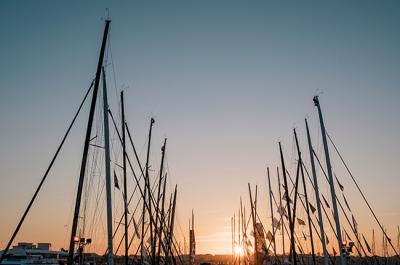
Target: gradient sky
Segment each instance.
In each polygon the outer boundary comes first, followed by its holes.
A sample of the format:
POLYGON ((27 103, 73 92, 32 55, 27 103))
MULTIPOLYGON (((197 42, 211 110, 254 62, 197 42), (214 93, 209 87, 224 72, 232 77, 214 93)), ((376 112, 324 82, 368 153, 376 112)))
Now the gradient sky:
MULTIPOLYGON (((110 34, 116 81, 111 90, 110 106, 117 107, 116 93, 125 88, 127 120, 135 133, 135 140, 143 154, 149 119, 155 116, 154 139, 154 167, 158 167, 160 145, 164 137, 168 137, 168 161, 171 183, 178 183, 178 209, 179 233, 186 232, 191 209, 195 208, 196 220, 197 250, 201 253, 228 253, 230 249, 230 218, 238 208, 240 195, 248 203, 247 183, 258 184, 260 191, 260 213, 269 225, 269 203, 267 199, 266 165, 274 168, 279 165, 278 141, 282 141, 288 165, 292 171, 294 158, 292 128, 297 128, 301 143, 305 147, 304 118, 308 116, 316 150, 322 152, 318 120, 311 98, 319 93, 327 126, 377 213, 392 235, 400 221, 400 205, 398 200, 399 176, 398 172, 400 143, 398 139, 400 104, 400 3, 396 1, 311 1, 296 2, 266 1, 156 1, 1 1, 0 81, 0 180, 0 248, 4 247, 53 154, 87 86, 94 75, 104 23, 101 19, 108 7, 112 21, 110 34)), ((16 241, 51 241, 57 248, 65 246, 66 224, 70 224, 70 213, 76 185, 87 113, 87 108, 75 128, 16 241)), ((360 226, 369 237, 370 227, 377 227, 336 156, 332 155, 334 169, 346 187, 346 195, 356 211, 360 226)), ((321 184, 322 193, 328 191, 327 184, 321 184)), ((275 173, 272 184, 277 188, 275 173)))

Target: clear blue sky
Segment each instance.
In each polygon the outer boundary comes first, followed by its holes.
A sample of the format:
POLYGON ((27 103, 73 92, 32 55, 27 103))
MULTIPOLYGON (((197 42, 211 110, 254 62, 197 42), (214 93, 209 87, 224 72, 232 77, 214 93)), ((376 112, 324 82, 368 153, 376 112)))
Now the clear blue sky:
MULTIPOLYGON (((263 214, 267 217, 266 184, 265 170, 267 165, 275 168, 278 162, 278 141, 282 141, 289 161, 292 153, 292 128, 296 127, 305 147, 303 119, 309 117, 316 145, 320 148, 318 121, 311 97, 319 92, 328 130, 335 138, 377 212, 393 232, 400 219, 397 191, 400 183, 398 170, 400 143, 398 139, 400 104, 400 5, 398 1, 286 1, 156 1, 0 1, 0 77, 0 180, 0 246, 4 245, 38 182, 95 71, 103 26, 102 18, 109 7, 111 19, 111 46, 116 75, 116 87, 112 86, 111 107, 117 108, 115 93, 125 87, 128 121, 135 132, 135 140, 141 148, 145 143, 148 120, 153 115, 156 119, 153 153, 157 154, 153 163, 158 167, 159 148, 164 137, 168 137, 168 158, 172 181, 179 186, 178 211, 184 230, 192 207, 196 211, 200 252, 227 252, 231 246, 223 247, 218 235, 225 236, 230 217, 237 208, 240 194, 247 199, 247 182, 259 185, 264 197, 263 214)), ((32 220, 53 217, 58 221, 47 228, 54 234, 60 233, 62 239, 74 193, 83 139, 85 111, 62 156, 32 212, 32 220)), ((41 237, 32 229, 37 223, 29 221, 20 239, 41 237)), ((371 219, 366 211, 359 212, 361 226, 367 227, 371 219)), ((348 191, 355 206, 363 207, 358 195, 348 191)), ((334 156, 334 165, 340 173, 339 161, 334 156)), ((343 173, 341 179, 350 186, 347 176, 343 173)))

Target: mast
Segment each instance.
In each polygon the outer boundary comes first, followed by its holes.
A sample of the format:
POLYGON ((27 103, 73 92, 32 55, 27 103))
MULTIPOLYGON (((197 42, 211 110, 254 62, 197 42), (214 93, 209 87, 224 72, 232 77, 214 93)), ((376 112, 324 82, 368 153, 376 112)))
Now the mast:
POLYGON ((258 243, 257 236, 258 232, 255 230, 257 229, 256 224, 256 220, 255 211, 253 203, 252 195, 250 185, 250 183, 248 183, 249 195, 250 196, 251 212, 253 224, 254 240, 254 247, 255 251, 254 254, 255 264, 258 264, 258 243))
MULTIPOLYGON (((284 227, 282 214, 280 214, 281 225, 282 237, 282 254, 284 257, 285 253, 285 243, 284 238, 285 240, 284 233, 284 227)), ((282 201, 281 186, 279 172, 279 167, 277 167, 277 174, 278 182, 279 200, 280 206, 278 207, 282 207, 282 201)))
POLYGON ((74 215, 72 224, 70 241, 68 259, 67 264, 72 265, 73 263, 75 242, 74 241, 74 237, 76 236, 76 232, 78 223, 79 213, 81 201, 83 185, 85 175, 86 167, 89 145, 93 122, 94 113, 96 104, 99 84, 100 79, 101 69, 103 62, 105 47, 109 28, 110 20, 106 20, 102 43, 98 62, 92 98, 88 122, 84 144, 84 148, 83 152, 81 165, 78 185, 78 189, 76 197, 74 215))
POLYGON ((376 254, 375 238, 374 230, 373 228, 372 231, 372 255, 375 256, 376 254))
POLYGON ((268 182, 269 190, 270 206, 272 222, 272 232, 273 236, 274 250, 274 254, 276 257, 276 246, 275 235, 274 218, 273 210, 272 197, 272 192, 270 178, 269 167, 267 167, 267 172, 268 182))
MULTIPOLYGON (((148 210, 149 214, 149 218, 151 219, 151 191, 149 182, 148 178, 149 176, 148 171, 149 155, 150 151, 151 137, 152 127, 154 123, 155 122, 153 118, 151 118, 150 125, 148 140, 147 152, 145 169, 144 182, 143 206, 142 213, 142 230, 141 245, 140 243, 141 249, 141 263, 144 264, 143 253, 146 250, 144 246, 144 236, 145 230, 144 228, 145 224, 146 208, 146 204, 147 196, 149 199, 148 210)), ((150 236, 151 242, 153 242, 152 235, 152 222, 150 221, 150 236)))
POLYGON ((103 87, 103 108, 104 130, 104 139, 105 161, 106 188, 107 219, 107 232, 108 244, 107 261, 108 265, 113 265, 113 243, 112 212, 112 204, 111 183, 110 154, 109 135, 109 131, 108 110, 109 106, 108 103, 107 94, 106 79, 104 67, 102 67, 103 87))
MULTIPOLYGON (((245 247, 247 243, 248 242, 245 242, 244 234, 245 232, 244 224, 244 220, 243 216, 244 214, 242 202, 242 198, 240 196, 240 212, 238 229, 239 235, 238 234, 239 241, 239 245, 240 247, 241 246, 243 251, 243 255, 246 255, 247 250, 247 246, 245 250, 245 247), (240 244, 240 240, 242 244, 240 245, 240 244), (241 237, 241 241, 240 239, 241 237)), ((238 264, 240 265, 241 263, 241 256, 239 253, 238 264)))
MULTIPOLYGON (((154 244, 152 241, 153 246, 152 247, 152 255, 153 259, 152 261, 153 265, 156 264, 155 256, 156 254, 156 244, 158 232, 158 227, 159 212, 160 196, 162 182, 162 178, 164 161, 165 152, 166 144, 167 139, 165 137, 164 142, 164 143, 161 149, 162 153, 160 169, 159 178, 158 189, 156 205, 156 210, 155 212, 156 216, 155 225, 154 240, 154 244)), ((162 222, 162 220, 159 221, 162 222)), ((159 245, 161 243, 160 241, 159 245)))
POLYGON ((327 251, 326 246, 326 241, 323 222, 321 208, 319 193, 318 183, 317 178, 313 153, 313 149, 310 135, 309 130, 307 119, 305 119, 305 122, 307 134, 308 143, 311 166, 314 184, 314 188, 317 205, 318 215, 318 219, 320 230, 322 244, 324 257, 324 265, 328 265, 329 260, 327 251))
POLYGON ((123 168, 124 190, 124 217, 125 225, 124 223, 125 231, 124 233, 125 237, 125 252, 124 261, 125 265, 128 265, 128 256, 129 256, 128 252, 129 248, 128 237, 128 212, 127 193, 127 189, 126 168, 126 145, 125 126, 125 122, 124 101, 124 93, 122 90, 120 95, 121 99, 121 116, 122 120, 121 124, 122 128, 122 136, 123 158, 123 168))
POLYGON ((321 131, 322 138, 324 146, 325 155, 327 170, 329 179, 332 201, 333 211, 335 219, 337 236, 338 242, 338 248, 339 248, 341 264, 346 265, 347 263, 342 250, 342 238, 340 228, 339 214, 338 212, 336 200, 336 195, 333 178, 332 171, 331 163, 330 159, 328 146, 327 142, 325 126, 324 123, 321 109, 318 96, 315 96, 313 99, 315 106, 317 107, 319 116, 321 131))
MULTIPOLYGON (((171 219, 169 231, 169 237, 167 249, 168 249, 168 253, 172 255, 171 251, 171 247, 173 244, 173 235, 174 231, 175 215, 176 205, 177 189, 177 185, 175 185, 175 189, 174 194, 172 208, 171 219)), ((168 258, 168 255, 167 256, 168 258)))
MULTIPOLYGON (((191 227, 189 237, 189 245, 190 243, 189 250, 189 257, 190 259, 189 264, 195 264, 195 241, 194 224, 194 213, 192 208, 192 212, 191 227)), ((189 221, 189 229, 190 227, 190 219, 189 221)))
POLYGON ((398 225, 397 228, 397 252, 400 253, 400 228, 398 225))
MULTIPOLYGON (((146 163, 146 167, 145 171, 146 177, 145 179, 147 183, 148 197, 148 206, 149 218, 152 218, 152 206, 151 208, 152 203, 151 199, 152 197, 150 184, 149 175, 149 162, 150 150, 151 142, 152 128, 155 121, 153 118, 151 118, 150 125, 148 140, 147 152, 146 163)), ((153 243, 153 225, 151 221, 150 222, 150 234, 151 250, 152 252, 150 253, 153 253, 154 244, 153 243)))
MULTIPOLYGON (((296 257, 295 244, 294 239, 291 222, 292 218, 291 219, 290 200, 288 189, 288 186, 286 174, 286 170, 282 151, 281 142, 279 142, 280 156, 281 158, 282 170, 284 182, 287 205, 288 215, 289 222, 291 230, 290 241, 291 247, 290 247, 293 258, 293 261, 295 265, 297 264, 296 257)), ((292 258, 289 254, 289 261, 292 261, 292 258)))
POLYGON ((302 178, 304 194, 306 202, 306 213, 307 211, 309 229, 311 245, 312 255, 313 265, 316 265, 316 261, 314 247, 313 236, 312 231, 310 214, 308 197, 307 192, 304 175, 302 159, 297 136, 296 130, 294 128, 294 132, 296 144, 298 155, 300 170, 302 178))
MULTIPOLYGON (((159 239, 158 239, 159 241, 157 255, 157 262, 159 265, 161 246, 163 244, 162 239, 162 233, 164 229, 163 223, 164 225, 165 221, 165 196, 166 188, 167 176, 167 172, 164 176, 163 191, 162 195, 162 199, 161 208, 162 206, 161 213, 161 217, 159 233, 158 235, 159 239)), ((165 232, 164 233, 165 235, 165 232)))
MULTIPOLYGON (((232 257, 231 258, 233 264, 234 261, 234 240, 235 236, 234 235, 235 227, 234 223, 235 213, 232 218, 231 216, 231 252, 232 257)), ((189 233, 190 231, 190 225, 189 227, 189 233)))

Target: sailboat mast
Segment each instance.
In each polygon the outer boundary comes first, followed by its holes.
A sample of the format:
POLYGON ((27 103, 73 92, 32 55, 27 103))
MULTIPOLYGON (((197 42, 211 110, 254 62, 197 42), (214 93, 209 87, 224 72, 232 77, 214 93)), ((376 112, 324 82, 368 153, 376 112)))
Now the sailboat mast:
MULTIPOLYGON (((150 184, 149 175, 149 162, 150 150, 151 142, 152 128, 155 121, 153 118, 151 118, 148 139, 147 153, 145 175, 146 173, 145 181, 147 182, 148 198, 148 206, 149 218, 151 219, 152 217, 152 206, 151 208, 152 202, 152 197, 150 184)), ((150 237, 151 253, 153 253, 154 246, 153 241, 153 226, 152 221, 150 221, 150 237)))
POLYGON ((375 256, 376 254, 375 238, 375 236, 374 229, 372 229, 372 255, 375 256))
MULTIPOLYGON (((284 226, 282 214, 280 214, 281 225, 282 239, 282 254, 284 257, 285 253, 285 245, 284 226)), ((277 167, 277 173, 278 183, 279 199, 279 203, 280 203, 279 207, 282 207, 282 202, 281 185, 280 180, 279 167, 277 167)), ((279 211, 280 212, 281 212, 280 208, 279 211)))
POLYGON ((282 170, 284 182, 286 199, 289 223, 291 229, 290 242, 291 247, 290 248, 292 256, 289 255, 289 261, 293 261, 295 265, 297 264, 296 257, 295 245, 294 238, 292 231, 292 227, 291 223, 292 217, 291 219, 290 200, 288 189, 288 186, 286 174, 286 170, 282 151, 281 142, 279 142, 280 156, 281 158, 282 170))
POLYGON ((328 265, 329 260, 327 251, 326 246, 326 239, 325 235, 323 222, 322 215, 320 200, 318 184, 316 172, 315 163, 313 153, 313 149, 310 135, 309 130, 307 119, 305 119, 305 121, 307 136, 309 151, 312 173, 314 184, 314 188, 318 214, 318 219, 322 244, 324 257, 324 265, 328 265))
POLYGON ((88 122, 85 139, 79 178, 78 185, 78 189, 76 197, 74 213, 73 222, 72 224, 70 241, 68 258, 67 263, 69 265, 73 265, 74 251, 75 245, 74 238, 76 235, 77 228, 81 201, 84 178, 86 170, 86 166, 89 146, 92 128, 95 109, 97 98, 99 84, 105 49, 108 32, 109 28, 110 20, 106 20, 102 43, 98 62, 92 98, 88 122))
MULTIPOLYGON (((157 253, 157 263, 159 263, 160 257, 161 245, 165 244, 164 243, 162 240, 162 234, 165 228, 164 229, 165 219, 165 198, 166 188, 167 176, 167 172, 164 176, 163 189, 161 207, 161 215, 160 220, 161 218, 160 225, 159 233, 158 235, 159 239, 158 239, 159 241, 157 253)), ((164 231, 164 235, 165 237, 165 233, 164 231)))
POLYGON ((269 167, 267 167, 267 172, 268 182, 269 190, 270 206, 272 222, 271 221, 272 225, 273 242, 274 246, 274 254, 276 257, 276 248, 275 233, 274 216, 273 212, 272 195, 272 191, 271 187, 270 176, 269 167))
POLYGON ((258 241, 257 239, 258 235, 256 224, 255 208, 254 207, 251 190, 250 183, 248 183, 249 195, 250 199, 251 213, 253 225, 254 241, 254 260, 255 260, 254 264, 258 264, 258 241))
POLYGON ((120 95, 121 101, 121 115, 122 123, 121 121, 122 131, 122 136, 123 158, 123 169, 124 191, 124 219, 125 225, 124 223, 125 230, 124 234, 125 238, 125 250, 124 261, 125 265, 128 265, 128 251, 129 247, 128 238, 128 212, 127 193, 127 189, 126 168, 126 144, 125 125, 125 121, 124 100, 124 93, 122 90, 120 95))
MULTIPOLYGON (((156 264, 156 258, 155 260, 156 250, 156 244, 158 232, 159 209, 160 205, 160 196, 162 182, 162 178, 164 161, 165 152, 166 144, 167 139, 165 137, 164 142, 164 143, 161 149, 162 153, 160 169, 159 178, 158 188, 156 206, 156 212, 155 210, 156 217, 155 224, 154 239, 152 243, 153 244, 152 249, 153 265, 156 264)), ((162 222, 162 220, 159 221, 162 222)))
POLYGON ((329 180, 330 187, 332 200, 333 211, 335 219, 336 228, 338 243, 338 248, 339 248, 341 264, 346 265, 347 263, 342 250, 342 238, 340 228, 339 214, 338 212, 336 200, 336 195, 333 178, 328 146, 325 127, 324 123, 321 109, 318 96, 315 96, 313 99, 314 103, 318 110, 319 119, 320 121, 321 133, 324 147, 326 163, 329 180))
MULTIPOLYGON (((175 187, 173 199, 172 210, 171 215, 171 219, 169 231, 169 237, 167 249, 168 249, 168 253, 172 256, 172 252, 171 248, 173 244, 174 227, 175 219, 176 202, 177 194, 177 185, 175 185, 175 187)), ((168 258, 168 255, 167 256, 168 258)))
POLYGON ((108 110, 109 106, 108 103, 107 92, 106 79, 104 67, 102 67, 103 87, 103 110, 104 132, 104 140, 105 162, 106 188, 106 193, 107 215, 107 234, 108 244, 107 261, 108 265, 113 265, 113 244, 112 207, 111 182, 110 156, 109 133, 109 129, 108 110))
POLYGON ((296 130, 294 128, 294 132, 296 144, 298 155, 300 170, 302 178, 304 194, 306 202, 306 210, 308 219, 309 231, 310 235, 311 247, 312 255, 313 265, 316 265, 316 261, 314 247, 313 235, 312 231, 310 214, 308 197, 307 192, 304 175, 303 164, 297 136, 296 130))

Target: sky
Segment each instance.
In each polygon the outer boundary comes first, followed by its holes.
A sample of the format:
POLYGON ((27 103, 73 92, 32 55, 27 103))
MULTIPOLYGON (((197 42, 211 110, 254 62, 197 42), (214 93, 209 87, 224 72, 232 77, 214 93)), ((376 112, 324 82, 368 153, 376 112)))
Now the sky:
MULTIPOLYGON (((158 169, 161 147, 164 137, 168 138, 167 152, 169 192, 178 184, 178 237, 188 236, 188 220, 194 208, 197 245, 198 253, 229 253, 231 248, 230 221, 239 206, 240 197, 249 205, 247 182, 259 186, 259 214, 267 225, 271 223, 265 167, 271 167, 272 187, 277 187, 276 166, 280 166, 278 142, 282 143, 289 170, 295 175, 295 158, 292 130, 296 127, 306 163, 310 160, 307 153, 304 118, 308 118, 315 149, 319 155, 323 152, 318 116, 312 101, 313 95, 319 95, 327 129, 342 153, 377 215, 394 239, 400 219, 400 207, 397 194, 400 181, 398 170, 400 143, 398 139, 400 101, 400 5, 398 1, 250 1, 28 1, 0 1, 0 33, 0 70, 1 74, 0 97, 0 180, 0 249, 5 246, 45 170, 95 73, 106 9, 112 21, 107 59, 107 70, 110 87, 110 107, 118 114, 118 92, 125 90, 126 116, 143 160, 150 117, 155 117, 151 165, 158 169)), ((67 247, 66 240, 76 188, 88 110, 86 106, 28 217, 15 241, 52 242, 55 248, 67 247)), ((367 237, 371 238, 371 228, 379 229, 331 147, 334 172, 345 186, 346 195, 355 212, 360 228, 367 237)), ((329 188, 321 177, 321 191, 327 194, 329 188)), ((382 235, 376 231, 379 243, 382 235)), ((298 215, 304 218, 304 210, 298 215)))

